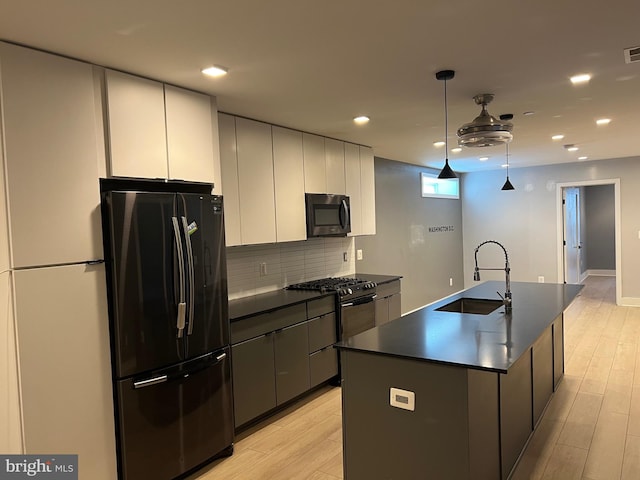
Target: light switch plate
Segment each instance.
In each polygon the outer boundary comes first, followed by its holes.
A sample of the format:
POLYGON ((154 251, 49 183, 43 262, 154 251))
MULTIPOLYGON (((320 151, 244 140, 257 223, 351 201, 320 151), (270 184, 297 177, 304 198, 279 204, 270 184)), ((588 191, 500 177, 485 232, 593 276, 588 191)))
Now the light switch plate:
POLYGON ((357 260, 362 260, 363 258, 363 251, 362 249, 358 249, 357 252, 357 260))
POLYGON ((391 406, 411 411, 415 411, 415 392, 405 390, 392 387, 390 389, 390 404, 391 406))

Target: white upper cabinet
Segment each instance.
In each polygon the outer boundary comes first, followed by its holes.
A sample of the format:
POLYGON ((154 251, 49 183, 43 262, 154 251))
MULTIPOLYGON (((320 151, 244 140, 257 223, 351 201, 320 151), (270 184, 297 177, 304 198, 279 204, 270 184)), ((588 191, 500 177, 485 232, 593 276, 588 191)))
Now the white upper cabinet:
POLYGON ((306 227, 303 155, 303 137, 301 132, 279 127, 273 126, 272 131, 275 193, 276 223, 276 238, 278 242, 306 240, 306 227))
POLYGON ((13 45, 0 43, 0 62, 7 190, 13 268, 79 262, 103 258, 102 249, 98 163, 104 160, 104 153, 98 148, 100 132, 96 128, 97 120, 102 114, 96 101, 93 67, 85 63, 13 45))
POLYGON ((242 244, 275 243, 276 239, 274 176, 272 147, 271 126, 265 123, 242 118, 236 118, 236 140, 238 171, 238 178, 240 205, 240 220, 242 244))
POLYGON ((220 149, 221 174, 222 184, 224 187, 222 191, 224 206, 225 234, 227 246, 234 246, 242 244, 240 224, 240 205, 238 177, 238 167, 236 141, 235 116, 220 113, 218 117, 220 149))
POLYGON ((193 181, 201 181, 214 183, 216 179, 214 165, 219 164, 217 148, 214 153, 214 128, 212 124, 212 98, 206 95, 168 85, 165 86, 166 120, 169 178, 193 181))
POLYGON ((321 136, 305 133, 303 133, 303 148, 304 170, 305 193, 327 193, 326 169, 325 148, 325 139, 321 136))
POLYGON ((106 81, 109 133, 111 158, 111 175, 129 177, 168 178, 167 161, 167 145, 164 103, 164 91, 162 83, 115 71, 106 70, 106 81))
POLYGON ((106 80, 107 102, 112 176, 179 179, 180 180, 219 183, 220 164, 218 142, 217 109, 215 99, 206 95, 120 72, 106 70, 106 80))
POLYGON ((328 138, 325 138, 326 179, 327 189, 325 193, 334 194, 346 194, 345 175, 345 159, 344 142, 328 138))
POLYGON ((350 199, 351 225, 351 236, 362 235, 362 229, 361 174, 360 154, 358 145, 345 143, 345 171, 346 193, 350 199))
POLYGON ((373 235, 376 233, 375 182, 374 157, 373 150, 369 147, 359 146, 360 156, 361 184, 361 198, 362 226, 361 234, 366 235, 373 235))
POLYGON ((5 166, 3 153, 2 128, 0 128, 0 274, 9 270, 11 264, 9 252, 9 235, 6 202, 5 175, 4 176, 5 166))

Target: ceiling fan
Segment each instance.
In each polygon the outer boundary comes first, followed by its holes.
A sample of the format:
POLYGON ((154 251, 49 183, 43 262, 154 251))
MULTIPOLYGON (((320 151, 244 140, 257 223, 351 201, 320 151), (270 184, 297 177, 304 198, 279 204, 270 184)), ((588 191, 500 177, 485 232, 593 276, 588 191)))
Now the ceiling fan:
POLYGON ((503 121, 502 118, 498 119, 489 114, 486 107, 494 98, 494 94, 478 94, 472 98, 477 105, 481 105, 482 109, 479 115, 471 122, 465 124, 457 130, 458 142, 458 146, 471 147, 489 147, 509 143, 513 138, 512 132, 513 128, 513 124, 507 121, 503 121))

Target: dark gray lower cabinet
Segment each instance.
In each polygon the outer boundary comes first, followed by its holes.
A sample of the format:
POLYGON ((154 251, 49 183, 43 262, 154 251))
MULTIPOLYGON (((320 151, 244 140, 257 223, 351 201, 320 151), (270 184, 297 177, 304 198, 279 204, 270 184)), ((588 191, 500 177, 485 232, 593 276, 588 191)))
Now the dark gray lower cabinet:
POLYGON ((232 346, 234 405, 235 425, 238 426, 276 407, 275 370, 273 334, 267 334, 232 346))
POLYGON ((338 362, 337 351, 331 345, 309 355, 310 379, 310 387, 314 387, 327 380, 337 375, 338 371, 338 362))
POLYGON ((554 387, 554 366, 552 328, 548 328, 534 344, 532 350, 533 395, 533 421, 534 427, 538 423, 547 404, 551 397, 554 387))
POLYGON ((401 316, 401 303, 400 280, 394 280, 394 281, 378 285, 377 292, 377 298, 375 301, 375 325, 378 326, 382 325, 401 316))
POLYGON ((274 349, 275 359, 276 404, 279 405, 301 394, 310 388, 309 377, 308 330, 308 321, 300 324, 285 328, 274 333, 275 341, 274 349))
POLYGON ((528 351, 509 369, 507 374, 500 374, 499 378, 500 400, 499 398, 500 417, 502 474, 502 478, 506 480, 516 462, 532 431, 532 385, 531 356, 528 351))
POLYGON ((555 391, 564 373, 564 340, 563 317, 561 314, 554 322, 552 326, 553 344, 554 383, 554 391, 555 391))
POLYGON ((337 352, 332 346, 336 339, 335 303, 333 296, 328 296, 306 302, 256 314, 231 323, 232 357, 232 368, 234 392, 235 426, 240 427, 290 401, 323 382, 337 375, 338 370, 337 352))

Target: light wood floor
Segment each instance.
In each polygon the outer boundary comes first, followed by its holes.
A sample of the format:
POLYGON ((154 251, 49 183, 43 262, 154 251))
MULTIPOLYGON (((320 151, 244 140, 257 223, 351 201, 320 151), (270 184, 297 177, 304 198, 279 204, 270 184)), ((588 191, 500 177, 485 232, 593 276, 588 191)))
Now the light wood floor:
MULTIPOLYGON (((621 480, 640 479, 640 318, 640 308, 615 306, 615 279, 611 277, 589 277, 585 283, 585 288, 565 314, 565 376, 524 453, 513 476, 513 480, 536 479, 621 480)), ((286 410, 236 437, 234 456, 216 462, 189 480, 303 480, 334 480, 342 478, 341 400, 339 388, 326 387, 286 410)), ((418 472, 412 480, 429 479, 418 472)))

